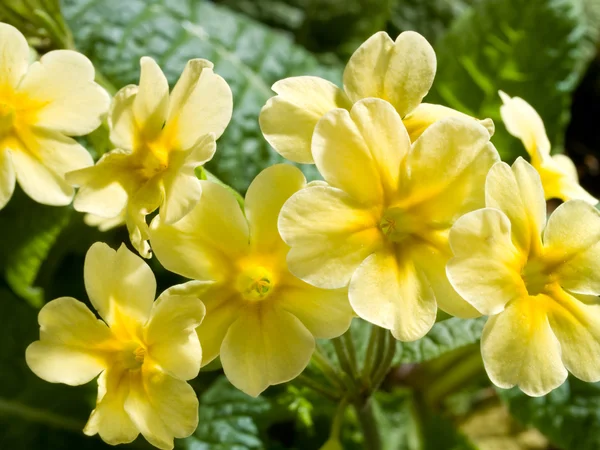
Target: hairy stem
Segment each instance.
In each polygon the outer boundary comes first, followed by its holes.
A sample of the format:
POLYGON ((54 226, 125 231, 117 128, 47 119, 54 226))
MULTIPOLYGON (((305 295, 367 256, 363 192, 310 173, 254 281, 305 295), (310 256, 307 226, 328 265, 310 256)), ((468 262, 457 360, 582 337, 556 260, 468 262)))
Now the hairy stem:
POLYGON ((380 431, 373 407, 373 400, 369 397, 365 402, 354 405, 356 410, 357 416, 363 433, 364 441, 364 448, 367 450, 381 450, 382 446, 380 431))

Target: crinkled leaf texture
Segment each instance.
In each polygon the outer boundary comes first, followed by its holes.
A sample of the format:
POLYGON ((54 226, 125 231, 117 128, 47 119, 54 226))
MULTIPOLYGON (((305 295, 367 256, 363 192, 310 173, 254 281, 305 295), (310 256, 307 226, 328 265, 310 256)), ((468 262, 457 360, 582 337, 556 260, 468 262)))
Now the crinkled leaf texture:
POLYGON ((188 450, 229 450, 264 449, 265 447, 260 437, 260 430, 257 421, 271 410, 271 403, 264 397, 253 398, 234 388, 224 377, 220 377, 200 396, 199 417, 199 425, 193 435, 183 440, 177 442, 177 448, 188 450))
MULTIPOLYGON (((145 55, 152 56, 163 69, 171 84, 175 82, 189 59, 204 58, 215 63, 215 72, 224 77, 233 90, 234 112, 232 122, 218 142, 215 157, 207 166, 216 176, 239 191, 245 191, 253 178, 264 168, 283 160, 263 139, 258 124, 258 115, 266 100, 275 94, 269 89, 274 82, 286 77, 298 75, 314 75, 337 81, 341 79, 341 67, 325 68, 307 51, 293 44, 290 36, 272 29, 223 7, 203 1, 171 0, 63 0, 64 14, 73 31, 77 46, 116 87, 138 82, 140 58, 145 55)), ((309 178, 316 178, 316 170, 311 166, 305 166, 309 178)))
POLYGON ((467 319, 452 318, 436 323, 426 336, 419 340, 412 342, 398 342, 396 355, 394 359, 394 364, 419 363, 434 359, 444 354, 479 341, 486 318, 467 319))
POLYGON ((540 430, 557 447, 566 449, 593 450, 600 448, 600 383, 586 383, 571 376, 564 384, 545 396, 539 397, 529 397, 516 388, 505 390, 498 389, 499 394, 507 404, 512 415, 523 424, 533 426, 540 430))

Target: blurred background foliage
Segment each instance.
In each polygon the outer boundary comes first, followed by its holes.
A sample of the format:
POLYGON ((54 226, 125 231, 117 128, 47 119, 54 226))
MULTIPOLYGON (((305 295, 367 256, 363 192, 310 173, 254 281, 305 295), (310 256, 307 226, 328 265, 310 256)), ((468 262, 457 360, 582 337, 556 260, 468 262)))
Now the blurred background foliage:
MULTIPOLYGON (((535 107, 543 118, 555 152, 567 152, 577 164, 583 186, 598 197, 600 193, 600 59, 597 52, 600 33, 600 0, 214 0, 0 0, 0 20, 17 25, 39 54, 55 48, 76 48, 91 59, 99 72, 98 79, 112 93, 124 85, 138 82, 140 56, 154 56, 173 84, 189 58, 209 58, 232 87, 235 102, 233 119, 207 169, 242 193, 259 170, 282 160, 262 138, 256 121, 261 107, 272 94, 269 86, 283 77, 314 74, 340 84, 344 63, 356 48, 373 33, 385 29, 393 38, 404 30, 417 30, 435 46, 439 73, 426 101, 444 104, 481 118, 492 117, 496 123, 495 145, 508 163, 524 153, 521 143, 507 133, 500 120, 498 90, 523 97, 535 107)), ((588 384, 572 379, 546 397, 528 398, 517 390, 494 390, 485 374, 477 345, 485 319, 439 321, 425 338, 415 343, 397 344, 396 368, 388 375, 374 405, 382 424, 386 450, 464 449, 503 450, 565 449, 572 450, 600 449, 600 384, 588 384)), ((80 432, 95 401, 95 383, 77 388, 48 384, 36 378, 24 364, 24 350, 37 336, 36 312, 47 300, 66 295, 86 301, 82 272, 84 253, 98 239, 114 247, 129 240, 123 228, 102 233, 85 225, 81 216, 69 207, 57 208, 36 204, 18 191, 0 217, 0 449, 107 449, 98 438, 86 438, 80 432)), ((316 449, 325 443, 337 405, 295 382, 271 388, 257 400, 235 390, 222 376, 217 363, 192 382, 200 398, 200 424, 193 436, 177 442, 177 448, 190 450, 243 449, 316 449)), ((350 449, 364 448, 356 418, 350 409, 343 414, 342 447, 350 449)), ((105 126, 81 140, 97 158, 110 148, 105 126)), ((364 356, 369 326, 356 319, 351 329, 360 359, 364 356)), ((162 289, 181 281, 150 260, 162 289)), ((140 438, 126 448, 150 448, 140 438)), ((318 177, 312 166, 302 167, 309 178, 318 177)), ((334 357, 328 342, 320 343, 334 357)))

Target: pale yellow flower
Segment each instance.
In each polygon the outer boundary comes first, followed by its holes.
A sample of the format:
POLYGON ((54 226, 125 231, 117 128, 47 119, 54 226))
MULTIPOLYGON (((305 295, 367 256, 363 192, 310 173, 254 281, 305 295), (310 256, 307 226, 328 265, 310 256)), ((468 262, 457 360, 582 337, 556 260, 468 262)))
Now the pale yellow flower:
POLYGON ((503 121, 509 133, 521 140, 529 155, 532 166, 539 172, 544 190, 546 199, 556 198, 564 201, 572 199, 580 199, 594 205, 599 201, 579 185, 577 170, 573 162, 568 156, 562 154, 550 155, 551 146, 542 119, 531 105, 521 98, 517 97, 510 97, 500 90, 499 94, 503 102, 500 110, 503 121))
POLYGON ((115 218, 124 212, 132 243, 142 256, 150 257, 145 216, 159 208, 162 221, 169 223, 176 222, 193 208, 201 196, 200 183, 193 170, 213 157, 216 146, 215 141, 223 132, 232 115, 232 93, 226 82, 212 71, 213 63, 199 59, 189 61, 170 95, 167 80, 158 65, 148 56, 141 59, 140 86, 126 86, 116 94, 109 114, 110 138, 116 149, 104 155, 94 167, 68 173, 67 180, 80 187, 74 202, 75 209, 105 218, 115 218))
POLYGON ((305 186, 304 176, 296 167, 280 164, 266 169, 257 176, 248 189, 243 211, 231 192, 223 186, 202 180, 203 199, 187 216, 172 225, 164 224, 161 217, 154 218, 150 228, 151 242, 158 259, 168 270, 198 281, 196 285, 207 310, 207 320, 197 329, 204 352, 203 365, 220 355, 224 371, 231 383, 248 394, 256 396, 269 386, 293 379, 307 366, 315 346, 315 338, 332 338, 340 335, 348 329, 353 314, 348 302, 346 289, 321 290, 302 282, 289 273, 286 262, 287 247, 281 239, 277 230, 277 219, 281 206, 292 194, 305 186))
POLYGON ((151 444, 162 449, 173 449, 173 437, 186 437, 195 430, 198 419, 198 403, 194 390, 184 381, 198 376, 202 354, 195 328, 201 323, 205 310, 202 302, 181 286, 175 286, 163 292, 155 302, 156 281, 152 272, 143 260, 129 251, 124 245, 116 252, 103 243, 96 243, 87 252, 84 269, 85 286, 91 302, 103 319, 99 320, 84 304, 70 297, 63 297, 47 303, 39 313, 40 339, 29 346, 26 352, 27 365, 40 377, 49 382, 76 385, 85 384, 99 375, 97 404, 85 426, 84 433, 91 436, 97 434, 106 442, 113 445, 132 441, 141 433, 151 444))
POLYGON ((120 214, 115 217, 111 218, 107 218, 99 216, 92 214, 85 214, 84 219, 85 224, 91 227, 97 227, 100 231, 105 232, 120 226, 125 225, 126 219, 126 208, 120 214))
POLYGON ((449 313, 463 317, 477 315, 476 310, 462 300, 449 284, 445 274, 445 265, 451 254, 447 239, 448 230, 459 216, 484 204, 482 185, 488 170, 499 157, 489 138, 489 133, 482 125, 469 118, 445 118, 433 124, 412 144, 399 114, 389 102, 372 98, 357 102, 350 112, 338 108, 326 114, 316 127, 312 143, 312 151, 317 167, 327 183, 306 188, 293 195, 282 208, 279 223, 280 234, 291 249, 288 255, 288 264, 292 273, 309 283, 322 288, 341 288, 349 285, 350 302, 356 313, 364 319, 391 331, 397 339, 408 341, 423 337, 434 323, 438 306, 449 313))
POLYGON ((533 396, 544 395, 564 382, 569 371, 581 380, 600 381, 600 304, 597 297, 600 293, 600 212, 582 200, 567 201, 557 208, 547 221, 543 187, 539 175, 531 165, 520 157, 511 168, 503 162, 494 165, 487 178, 485 189, 487 207, 467 214, 457 221, 450 231, 450 243, 455 257, 448 262, 447 271, 451 283, 462 296, 483 314, 491 316, 485 326, 481 343, 483 360, 491 380, 500 387, 507 388, 517 385, 526 393, 533 396))
POLYGON ((81 136, 89 133, 98 127, 109 106, 109 96, 94 80, 94 68, 86 57, 74 51, 60 50, 47 53, 37 62, 29 64, 30 51, 26 40, 17 29, 8 24, 0 23, 0 209, 6 205, 12 196, 16 181, 28 196, 40 203, 59 206, 69 204, 73 196, 73 188, 65 180, 65 172, 93 165, 93 161, 86 149, 68 136, 81 136))
MULTIPOLYGON (((270 99, 263 108, 259 118, 261 129, 267 141, 285 158, 300 163, 314 163, 311 151, 311 140, 316 124, 325 113, 336 108, 350 109, 355 102, 365 98, 374 97, 386 100, 394 106, 403 121, 411 139, 416 140, 428 126, 438 120, 448 117, 469 117, 457 111, 440 105, 421 103, 432 85, 436 70, 436 57, 433 49, 424 37, 413 31, 402 32, 394 42, 385 31, 376 33, 361 45, 350 58, 343 75, 343 90, 327 80, 312 76, 291 77, 276 82, 272 88, 278 95, 270 99)), ((482 122, 493 135, 493 123, 489 118, 482 122)))

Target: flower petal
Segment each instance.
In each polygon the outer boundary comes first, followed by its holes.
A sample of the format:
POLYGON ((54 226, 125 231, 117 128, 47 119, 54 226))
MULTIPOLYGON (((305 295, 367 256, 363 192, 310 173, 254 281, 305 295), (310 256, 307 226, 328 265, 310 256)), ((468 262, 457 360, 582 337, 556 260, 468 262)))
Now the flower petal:
POLYGON ((4 23, 0 23, 0 66, 2 69, 0 72, 0 86, 5 86, 15 88, 27 71, 29 64, 29 47, 25 38, 21 32, 11 25, 4 23))
POLYGON ((296 279, 280 287, 277 294, 277 302, 279 306, 299 319, 315 338, 331 339, 339 336, 348 330, 354 314, 349 302, 347 289, 319 289, 296 279))
POLYGON ((410 140, 399 117, 388 102, 378 99, 366 99, 356 103, 350 113, 341 109, 334 110, 326 114, 316 126, 312 144, 312 152, 318 169, 329 184, 343 190, 359 201, 369 203, 382 202, 384 194, 396 191, 400 167, 400 162, 410 147, 410 140))
POLYGON ((344 89, 353 103, 365 98, 372 97, 385 99, 384 92, 384 81, 394 46, 394 43, 387 33, 383 32, 378 32, 365 41, 353 54, 346 65, 343 76, 344 89))
POLYGON ((283 206, 279 220, 279 230, 283 239, 291 248, 287 258, 290 271, 299 278, 315 286, 331 289, 347 286, 352 274, 365 258, 382 246, 383 238, 378 226, 377 212, 363 207, 343 191, 325 186, 313 186, 298 191, 283 206))
POLYGON ((111 367, 104 371, 100 376, 98 380, 98 396, 96 408, 92 412, 86 425, 83 431, 86 435, 91 436, 98 434, 104 442, 114 445, 132 442, 139 435, 139 431, 123 407, 130 387, 130 378, 128 373, 120 368, 111 367))
POLYGON ((520 275, 521 267, 521 257, 511 240, 511 225, 506 215, 496 209, 486 208, 469 213, 458 219, 450 231, 449 242, 455 257, 449 260, 446 269, 449 281, 457 292, 469 303, 483 314, 491 315, 501 312, 505 305, 512 300, 528 294, 520 275))
POLYGON ((39 128, 37 129, 25 130, 18 135, 22 146, 12 152, 12 157, 17 179, 24 192, 37 202, 50 205, 61 206, 70 204, 74 191, 70 184, 65 181, 65 172, 84 168, 92 165, 93 161, 88 151, 74 140, 54 131, 39 128))
POLYGON ((460 215, 475 207, 483 206, 481 183, 489 168, 498 157, 493 147, 489 145, 490 136, 486 129, 471 119, 450 117, 432 124, 414 144, 405 161, 401 178, 400 191, 409 202, 418 205, 433 202, 436 206, 431 212, 438 222, 441 216, 452 222, 460 215), (435 212, 436 208, 445 213, 435 212))
POLYGON ((197 376, 200 369, 202 357, 202 350, 195 329, 203 320, 205 313, 205 308, 203 304, 197 297, 190 295, 175 295, 167 290, 159 296, 153 306, 145 333, 145 341, 148 348, 148 355, 166 372, 173 377, 184 380, 188 380, 197 376))
MULTIPOLYGON (((233 103, 231 89, 225 80, 213 72, 211 67, 203 67, 198 75, 198 70, 203 63, 195 63, 191 60, 186 67, 180 79, 182 83, 188 84, 193 76, 199 76, 194 87, 185 100, 183 95, 174 99, 180 101, 180 105, 174 104, 169 112, 169 124, 175 121, 177 129, 177 137, 181 149, 187 149, 193 146, 199 138, 212 132, 216 140, 222 135, 232 116, 233 103)), ((179 95, 179 89, 175 94, 179 95)))
POLYGON ((557 303, 555 307, 550 309, 548 316, 551 327, 561 345, 562 360, 566 368, 578 378, 588 382, 600 381, 600 360, 596 357, 600 352, 600 304, 595 296, 587 303, 565 292, 561 289, 557 289, 552 297, 557 303))
POLYGON ((581 294, 600 295, 600 212, 592 206, 581 200, 571 200, 560 205, 552 214, 544 231, 544 249, 548 258, 555 262, 558 267, 555 270, 561 286, 568 290, 581 294))
POLYGON ((202 348, 202 366, 209 364, 219 355, 224 338, 229 328, 237 319, 242 314, 245 303, 236 289, 229 283, 214 283, 209 287, 205 291, 200 297, 203 301, 206 307, 206 320, 196 329, 202 348))
POLYGON ((198 401, 195 393, 191 386, 184 381, 179 380, 153 368, 147 368, 145 364, 137 377, 131 375, 131 387, 125 403, 125 409, 131 419, 142 434, 152 445, 161 449, 173 449, 173 438, 182 438, 191 435, 194 431, 198 423, 198 401))
POLYGON ((274 84, 272 88, 278 95, 270 99, 262 109, 259 118, 260 127, 265 138, 276 151, 289 160, 300 163, 314 163, 311 151, 311 142, 314 129, 317 123, 324 114, 336 108, 350 109, 351 103, 342 90, 330 82, 317 77, 307 76, 285 78, 274 84))
POLYGON ((562 363, 560 345, 550 326, 544 304, 553 300, 543 295, 534 297, 524 297, 509 303, 503 312, 490 318, 484 328, 481 341, 482 354, 486 370, 492 382, 501 388, 510 388, 516 385, 529 396, 543 396, 560 385, 567 379, 567 371, 562 363))
POLYGON ((390 57, 383 84, 384 94, 383 98, 389 101, 396 109, 402 118, 416 108, 427 94, 433 83, 436 71, 436 56, 432 47, 424 37, 414 31, 407 31, 400 34, 395 41, 390 57))
POLYGON ((33 62, 17 90, 24 93, 31 99, 44 105, 38 110, 35 124, 65 134, 78 136, 88 134, 100 126, 102 117, 107 112, 110 102, 110 98, 107 92, 94 81, 95 74, 93 65, 86 56, 77 52, 68 50, 57 50, 44 54, 38 62, 33 62))
POLYGON ((531 157, 532 161, 539 160, 544 156, 550 154, 550 143, 548 139, 542 119, 532 106, 520 97, 511 97, 501 91, 498 91, 503 103, 500 109, 502 119, 509 133, 520 139, 531 157))
POLYGON ((468 118, 478 122, 487 129, 490 136, 493 136, 495 130, 493 121, 490 119, 478 120, 473 118, 454 109, 446 107, 441 105, 425 103, 421 103, 413 110, 403 118, 403 122, 408 132, 412 142, 416 141, 429 126, 438 121, 450 117, 468 118))
POLYGON ((164 200, 160 208, 161 220, 165 223, 170 224, 178 221, 192 210, 200 200, 202 192, 201 184, 195 173, 195 168, 211 159, 216 149, 216 145, 213 134, 208 134, 203 137, 188 151, 175 151, 170 154, 168 170, 162 174, 162 181, 164 189, 164 200))
POLYGON ((125 208, 129 199, 128 190, 132 191, 135 181, 130 174, 129 155, 122 150, 117 149, 103 155, 95 166, 73 171, 66 174, 67 182, 79 188, 73 203, 75 210, 92 214, 106 218, 112 218, 118 216, 125 208))
POLYGON ((156 280, 149 266, 138 256, 129 251, 123 243, 117 252, 104 243, 98 242, 91 246, 86 255, 84 266, 84 279, 87 292, 91 302, 103 319, 112 327, 122 320, 131 320, 141 325, 145 324, 149 318, 156 292, 156 280))
POLYGON ((150 57, 145 56, 140 59, 141 71, 138 91, 133 101, 133 113, 140 132, 144 136, 146 140, 150 141, 159 134, 162 130, 166 120, 169 103, 169 89, 168 82, 164 74, 156 62, 150 57))
POLYGON ((264 253, 280 250, 282 246, 287 251, 277 228, 278 217, 282 206, 289 197, 306 185, 306 179, 300 170, 293 166, 285 164, 277 164, 266 169, 259 173, 249 186, 245 199, 245 212, 249 223, 252 248, 264 253))
POLYGON ((409 254, 395 254, 392 248, 387 248, 371 255, 361 264, 352 277, 349 288, 349 298, 354 311, 362 318, 374 324, 390 330, 395 338, 402 341, 414 341, 424 336, 431 328, 435 322, 437 307, 434 294, 425 276, 414 264, 409 254))
POLYGON ((577 170, 574 163, 568 156, 561 154, 557 154, 550 157, 545 158, 537 169, 540 175, 544 189, 546 199, 557 198, 565 201, 573 199, 578 199, 583 200, 592 205, 596 205, 599 201, 579 185, 577 170))
POLYGON ((441 249, 419 240, 414 244, 415 246, 411 252, 413 260, 417 269, 423 272, 434 294, 438 307, 448 314, 462 318, 470 318, 477 317, 481 315, 477 310, 460 296, 452 286, 449 281, 446 272, 446 266, 450 258, 451 252, 448 245, 441 249))
POLYGON ((26 355, 27 364, 36 375, 49 382, 59 382, 71 385, 80 385, 89 382, 107 367, 108 362, 104 352, 110 346, 112 335, 108 327, 101 321, 96 319, 93 313, 81 302, 69 297, 62 297, 46 304, 40 311, 38 319, 40 324, 40 340, 33 343, 27 348, 26 355))
POLYGON ((298 318, 283 310, 264 305, 265 307, 249 308, 230 326, 222 346, 221 360, 225 374, 231 383, 239 389, 252 396, 257 396, 269 386, 289 381, 299 375, 308 364, 315 347, 314 338, 298 318))
POLYGON ((131 152, 135 148, 137 137, 137 126, 133 106, 139 88, 135 85, 127 85, 118 91, 114 96, 108 116, 108 123, 110 131, 110 140, 116 147, 131 152))
POLYGON ((492 208, 496 208, 504 212, 510 221, 513 243, 525 254, 539 250, 541 233, 544 227, 546 219, 546 205, 541 180, 536 170, 522 158, 517 158, 511 169, 506 163, 498 163, 493 166, 487 177, 485 186, 486 206, 492 208))
POLYGON ((201 181, 202 199, 193 210, 180 220, 171 225, 164 224, 157 216, 152 222, 149 233, 154 252, 163 266, 171 271, 192 279, 208 281, 218 281, 226 278, 232 264, 237 258, 246 253, 249 245, 249 236, 248 225, 240 207, 233 195, 224 187, 208 181, 201 181))
POLYGON ((8 148, 0 149, 0 211, 8 203, 12 196, 14 191, 16 181, 16 177, 11 154, 8 148))

